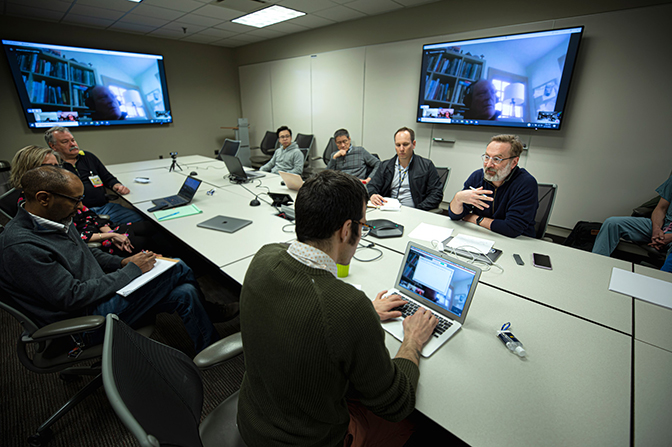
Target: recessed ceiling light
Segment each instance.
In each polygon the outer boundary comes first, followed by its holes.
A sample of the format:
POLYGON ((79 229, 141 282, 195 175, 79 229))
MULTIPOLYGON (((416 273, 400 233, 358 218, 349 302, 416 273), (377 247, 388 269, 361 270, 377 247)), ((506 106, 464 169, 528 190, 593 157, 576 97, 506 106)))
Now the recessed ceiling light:
POLYGON ((305 13, 280 6, 274 5, 235 19, 231 22, 261 28, 298 17, 305 15, 305 13))
POLYGON ((144 0, 127 0, 129 1, 139 3, 143 1, 144 0))

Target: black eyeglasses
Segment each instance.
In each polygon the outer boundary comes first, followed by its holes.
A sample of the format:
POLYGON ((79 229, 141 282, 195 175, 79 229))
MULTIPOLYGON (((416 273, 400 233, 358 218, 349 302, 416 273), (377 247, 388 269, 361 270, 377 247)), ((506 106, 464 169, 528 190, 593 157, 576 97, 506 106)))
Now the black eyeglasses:
POLYGON ((361 225, 362 229, 361 230, 361 237, 366 237, 374 227, 366 223, 363 223, 353 220, 353 224, 354 223, 361 225))
POLYGON ((60 193, 52 191, 48 191, 52 194, 68 199, 72 201, 76 204, 78 204, 84 200, 85 196, 86 195, 83 195, 79 197, 74 197, 60 193))

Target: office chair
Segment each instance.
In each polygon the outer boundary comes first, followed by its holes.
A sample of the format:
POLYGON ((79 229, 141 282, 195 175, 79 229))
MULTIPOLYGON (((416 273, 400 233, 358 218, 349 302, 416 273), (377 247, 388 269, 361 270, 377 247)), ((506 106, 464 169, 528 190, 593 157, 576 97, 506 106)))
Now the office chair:
MULTIPOLYGON (((314 136, 310 134, 297 134, 295 140, 295 141, 304 155, 304 166, 303 164, 304 172, 310 163, 310 154, 312 147, 314 144, 314 136)), ((309 174, 308 170, 301 175, 305 179, 309 174)))
MULTIPOLYGON (((325 163, 325 167, 318 167, 310 166, 304 167, 304 175, 309 176, 316 174, 325 169, 331 159, 333 153, 337 151, 338 148, 333 137, 331 137, 323 152, 322 156, 318 157, 311 157, 310 160, 311 162, 321 160, 325 163)), ((306 153, 304 151, 304 156, 306 153)))
POLYGON ((555 200, 557 189, 557 185, 548 183, 538 183, 538 201, 539 205, 535 217, 535 238, 539 239, 543 239, 546 231, 555 200))
POLYGON ((76 358, 69 355, 76 346, 72 337, 80 339, 83 332, 98 329, 105 323, 104 316, 90 316, 68 319, 39 328, 32 319, 18 309, 11 298, 3 293, 0 302, 0 308, 10 314, 20 323, 23 328, 17 339, 17 354, 20 362, 30 371, 42 374, 60 372, 60 377, 65 380, 87 375, 97 376, 92 380, 37 429, 35 433, 28 438, 29 445, 33 447, 45 446, 52 437, 51 426, 76 405, 102 385, 99 364, 79 367, 75 365, 84 361, 100 357, 102 353, 102 345, 84 347, 76 358))
MULTIPOLYGON (((442 194, 445 190, 450 173, 451 168, 447 167, 436 167, 437 172, 442 186, 442 194)), ((440 207, 430 210, 430 211, 434 213, 440 213, 444 212, 440 207)))
POLYGON ((117 315, 109 314, 106 318, 106 328, 102 364, 102 374, 105 391, 115 412, 143 447, 158 447, 162 445, 189 447, 213 446, 230 447, 245 447, 236 427, 238 392, 234 393, 214 410, 200 423, 203 400, 203 388, 201 376, 197 363, 204 367, 214 366, 219 361, 230 358, 243 352, 239 334, 235 334, 220 341, 203 351, 193 361, 179 351, 138 334, 118 319, 117 315), (237 345, 234 349, 226 349, 231 344, 237 345), (217 361, 214 354, 222 354, 217 361))
POLYGON ((265 164, 269 162, 273 155, 273 154, 277 147, 278 143, 278 138, 276 133, 271 131, 266 131, 264 136, 259 147, 262 153, 261 155, 256 155, 250 157, 251 164, 253 168, 258 169, 265 164))
POLYGON ((4 194, 12 188, 9 182, 10 173, 11 169, 11 165, 8 161, 0 160, 0 195, 4 194))
POLYGON ((18 211, 18 201, 22 191, 16 188, 12 188, 0 196, 0 213, 4 215, 9 221, 15 216, 18 211))
POLYGON ((223 145, 219 152, 218 151, 217 159, 222 160, 222 155, 237 156, 240 146, 241 142, 238 140, 231 140, 226 138, 223 145))

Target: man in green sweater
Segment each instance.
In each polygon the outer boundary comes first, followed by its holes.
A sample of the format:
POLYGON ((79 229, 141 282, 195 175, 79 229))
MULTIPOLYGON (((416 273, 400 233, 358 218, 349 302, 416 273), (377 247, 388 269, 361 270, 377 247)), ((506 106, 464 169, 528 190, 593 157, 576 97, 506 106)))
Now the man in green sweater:
POLYGON ((241 387, 238 410, 239 430, 247 446, 308 446, 403 445, 412 433, 412 425, 404 419, 414 410, 421 348, 429 338, 437 322, 432 313, 422 309, 404 320, 404 340, 395 358, 390 358, 380 320, 401 317, 401 312, 391 310, 405 303, 398 295, 382 298, 382 291, 372 303, 364 293, 336 277, 336 263, 347 265, 353 257, 365 226, 367 191, 358 179, 345 173, 326 170, 307 181, 299 191, 295 204, 297 241, 288 247, 280 244, 267 245, 256 254, 246 274, 241 294, 241 324, 246 370, 241 387))

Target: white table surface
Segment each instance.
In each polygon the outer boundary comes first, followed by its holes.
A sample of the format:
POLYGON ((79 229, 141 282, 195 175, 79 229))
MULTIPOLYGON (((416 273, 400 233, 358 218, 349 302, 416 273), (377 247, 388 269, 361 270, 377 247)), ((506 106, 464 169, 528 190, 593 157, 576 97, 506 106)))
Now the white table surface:
MULTIPOLYGON (((637 339, 672 352, 672 309, 667 308, 637 299, 634 302, 635 327, 634 336, 637 339)), ((635 273, 641 274, 668 282, 672 282, 672 273, 662 271, 646 267, 639 265, 635 265, 635 273)), ((670 375, 670 382, 672 382, 672 375, 670 375)), ((670 397, 672 401, 672 393, 670 397)))
MULTIPOLYGON (((172 163, 172 159, 169 156, 168 158, 125 163, 106 165, 109 172, 118 177, 118 174, 133 172, 139 172, 156 169, 169 169, 172 163)), ((192 165, 197 165, 204 162, 212 161, 212 158, 205 157, 200 155, 190 155, 192 156, 179 157, 178 155, 177 161, 183 169, 192 165)))
POLYGON ((653 446, 668 447, 672 444, 672 425, 669 418, 672 414, 672 352, 635 339, 634 364, 634 404, 633 408, 634 416, 634 447, 649 447, 653 446))
MULTIPOLYGON (((400 238, 379 239, 369 236, 368 240, 400 252, 404 251, 409 240, 408 236, 421 222, 454 229, 452 235, 463 234, 495 241, 494 247, 504 251, 497 262, 505 271, 493 267, 481 275, 480 281, 524 297, 627 333, 632 334, 632 298, 607 290, 613 266, 631 271, 631 263, 578 250, 545 241, 522 236, 512 239, 462 221, 452 221, 446 216, 404 207, 398 212, 374 210, 367 212, 367 221, 375 219, 387 219, 405 226, 404 235, 400 238), (535 252, 549 255, 553 266, 551 271, 532 266, 532 256, 535 252), (525 266, 518 266, 512 257, 517 252, 525 262, 525 266)), ((431 248, 431 242, 420 242, 431 248)))

